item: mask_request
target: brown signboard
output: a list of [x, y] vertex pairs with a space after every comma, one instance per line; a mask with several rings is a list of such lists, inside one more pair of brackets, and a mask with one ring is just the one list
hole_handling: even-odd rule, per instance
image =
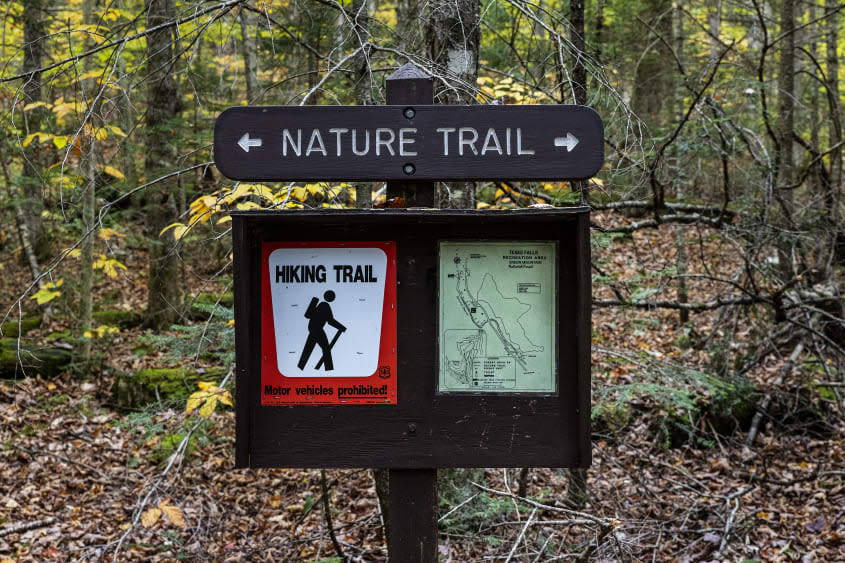
[[233, 107], [222, 112], [215, 123], [214, 146], [215, 165], [229, 179], [246, 181], [411, 180], [511, 180], [582, 179], [592, 177], [604, 163], [603, 123], [597, 113], [589, 107], [570, 105], [530, 105], [514, 106], [492, 105], [456, 106], [430, 105], [330, 106]]
[[590, 330], [589, 211], [586, 207], [504, 211], [390, 209], [233, 213], [237, 402], [236, 462], [239, 467], [385, 467], [395, 469], [450, 467], [582, 467], [590, 465]]

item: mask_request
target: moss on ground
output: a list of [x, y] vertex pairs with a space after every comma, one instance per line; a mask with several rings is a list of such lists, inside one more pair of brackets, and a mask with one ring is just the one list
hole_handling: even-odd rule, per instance
[[8, 320], [0, 325], [0, 330], [2, 330], [3, 337], [17, 337], [19, 333], [19, 325], [20, 327], [20, 334], [25, 334], [40, 327], [43, 319], [40, 317], [24, 317], [20, 322], [17, 320]]
[[130, 329], [141, 325], [143, 320], [142, 316], [139, 312], [132, 310], [127, 310], [111, 309], [109, 310], [98, 311], [93, 313], [93, 318], [96, 324], [111, 326], [115, 326], [121, 329]]
[[17, 339], [13, 338], [1, 338], [0, 343], [0, 378], [10, 379], [23, 376], [33, 376], [37, 374], [47, 378], [54, 377], [67, 369], [72, 359], [72, 351], [65, 347], [35, 347], [22, 345], [19, 355]]
[[147, 369], [130, 374], [122, 373], [117, 374], [112, 392], [116, 404], [122, 409], [135, 409], [151, 403], [170, 401], [177, 402], [186, 400], [189, 395], [198, 390], [197, 383], [201, 381], [213, 381], [218, 383], [228, 373], [228, 369], [224, 367], [214, 367], [200, 371], [184, 368], [169, 368]]

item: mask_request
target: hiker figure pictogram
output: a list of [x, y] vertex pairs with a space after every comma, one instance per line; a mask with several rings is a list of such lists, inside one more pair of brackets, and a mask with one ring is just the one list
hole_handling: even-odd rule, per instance
[[[311, 355], [315, 345], [319, 345], [323, 355], [314, 369], [319, 369], [325, 365], [325, 371], [332, 371], [334, 367], [331, 352], [332, 348], [342, 333], [346, 331], [346, 327], [334, 319], [330, 304], [335, 298], [335, 293], [329, 289], [323, 294], [324, 301], [320, 303], [317, 297], [312, 298], [304, 316], [309, 319], [308, 328], [309, 333], [298, 363], [298, 369], [303, 370]], [[330, 343], [324, 329], [326, 323], [338, 329]]]

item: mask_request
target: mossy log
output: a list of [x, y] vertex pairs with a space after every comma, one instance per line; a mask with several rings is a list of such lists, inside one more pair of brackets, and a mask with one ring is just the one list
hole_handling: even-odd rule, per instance
[[141, 325], [143, 321], [141, 313], [131, 310], [110, 309], [110, 310], [97, 311], [93, 313], [93, 318], [96, 323], [100, 325], [114, 326], [123, 329], [130, 329]]
[[112, 393], [115, 404], [119, 407], [125, 409], [135, 409], [160, 401], [185, 401], [189, 395], [198, 390], [197, 382], [202, 381], [211, 381], [219, 383], [228, 372], [226, 367], [214, 367], [203, 370], [195, 370], [183, 368], [148, 369], [138, 371], [132, 374], [118, 373], [112, 389]]
[[23, 335], [32, 330], [34, 330], [40, 327], [42, 323], [42, 317], [24, 317], [21, 321], [15, 320], [8, 320], [0, 325], [0, 329], [4, 338], [9, 337], [17, 338], [20, 325], [20, 334]]
[[72, 352], [69, 346], [39, 347], [22, 345], [18, 354], [18, 343], [16, 338], [1, 338], [0, 343], [0, 378], [11, 379], [18, 377], [40, 375], [47, 378], [54, 377], [66, 370], [72, 361]]

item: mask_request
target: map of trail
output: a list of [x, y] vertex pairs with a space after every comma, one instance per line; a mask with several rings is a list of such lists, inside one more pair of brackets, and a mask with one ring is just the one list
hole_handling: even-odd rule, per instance
[[554, 324], [556, 277], [555, 242], [445, 242], [440, 244], [440, 369], [439, 386], [441, 391], [528, 392], [555, 392]]

